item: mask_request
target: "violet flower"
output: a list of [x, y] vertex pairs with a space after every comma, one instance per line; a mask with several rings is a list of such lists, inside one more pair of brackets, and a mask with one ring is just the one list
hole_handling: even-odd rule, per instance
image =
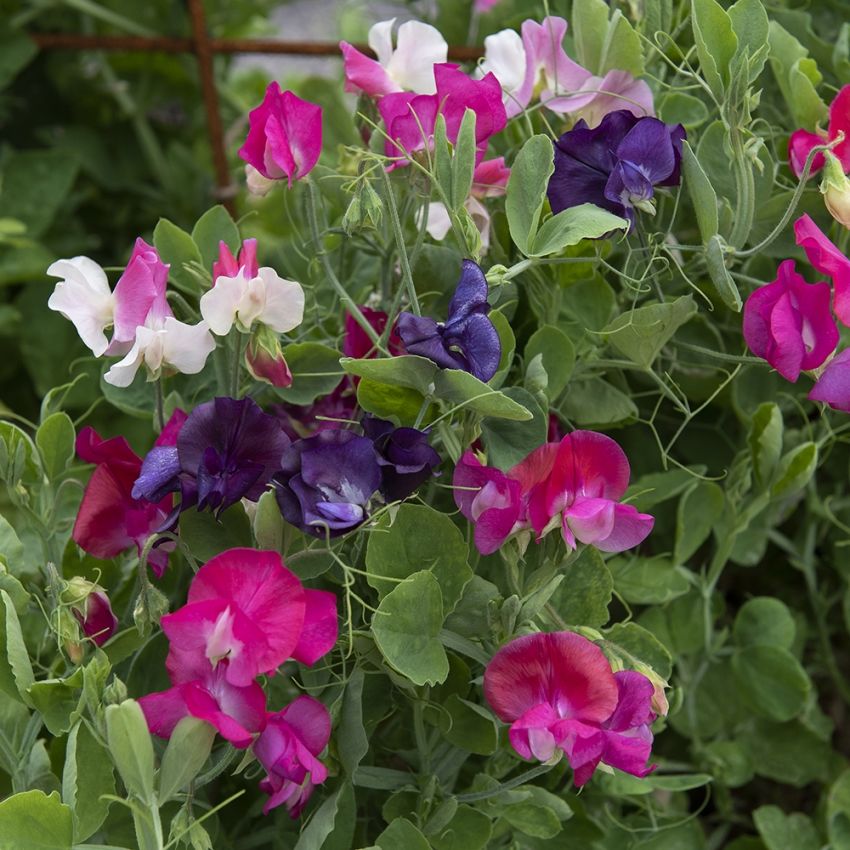
[[487, 300], [488, 286], [482, 269], [473, 261], [466, 258], [463, 262], [461, 277], [449, 306], [449, 315], [446, 323], [439, 323], [430, 318], [404, 312], [399, 315], [397, 329], [408, 353], [428, 358], [442, 368], [459, 369], [470, 373], [481, 381], [489, 381], [497, 370], [501, 355], [501, 346], [498, 332], [488, 316], [490, 306]]
[[279, 466], [280, 456], [291, 443], [276, 418], [264, 413], [253, 400], [219, 397], [194, 409], [180, 431], [176, 447], [156, 447], [145, 457], [140, 474], [133, 488], [133, 498], [157, 501], [170, 492], [181, 491], [181, 511], [196, 503], [199, 510], [209, 508], [218, 514], [242, 498], [257, 501]]
[[296, 441], [283, 454], [280, 473], [273, 480], [281, 513], [287, 522], [316, 537], [341, 535], [361, 525], [368, 517], [368, 504], [381, 485], [381, 470], [372, 441], [349, 430], [336, 429], [322, 431], [309, 438]]
[[366, 436], [372, 439], [382, 477], [381, 490], [387, 501], [403, 500], [409, 496], [434, 474], [434, 468], [440, 464], [440, 456], [429, 443], [427, 432], [411, 427], [396, 427], [390, 422], [369, 416], [365, 418], [362, 424]]
[[617, 110], [606, 115], [598, 126], [592, 129], [582, 119], [554, 143], [555, 170], [550, 180], [547, 193], [553, 213], [585, 203], [592, 203], [627, 219], [634, 225], [634, 208], [653, 212], [652, 200], [655, 186], [677, 186], [680, 179], [682, 141], [687, 137], [682, 125], [668, 125], [653, 117], [638, 118], [627, 110]]

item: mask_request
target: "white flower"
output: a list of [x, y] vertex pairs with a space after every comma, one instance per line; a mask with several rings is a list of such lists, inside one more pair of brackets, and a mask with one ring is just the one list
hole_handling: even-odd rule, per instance
[[[426, 230], [431, 237], [437, 241], [443, 241], [451, 228], [451, 219], [445, 205], [440, 202], [431, 202], [428, 208], [428, 217], [426, 225]], [[488, 211], [478, 199], [470, 195], [465, 202], [464, 205], [480, 234], [482, 251], [486, 252], [489, 247], [490, 231], [490, 216]], [[421, 214], [418, 221], [421, 222]]]
[[304, 310], [304, 291], [299, 283], [279, 277], [272, 267], [260, 267], [256, 277], [248, 278], [242, 269], [235, 277], [218, 276], [213, 287], [200, 298], [200, 312], [214, 334], [222, 336], [228, 334], [235, 322], [242, 331], [248, 332], [256, 321], [279, 333], [284, 333], [292, 330], [302, 322]]
[[245, 168], [246, 178], [246, 185], [249, 192], [253, 195], [261, 197], [266, 196], [274, 186], [276, 181], [266, 177], [250, 164], [246, 164]]
[[47, 273], [52, 276], [63, 278], [55, 287], [48, 301], [48, 308], [59, 312], [73, 323], [84, 344], [97, 356], [103, 355], [109, 345], [104, 330], [114, 323], [115, 300], [104, 271], [99, 265], [88, 257], [78, 256], [73, 258], [58, 260], [48, 268]]
[[383, 67], [389, 77], [402, 89], [421, 94], [434, 94], [436, 90], [433, 69], [433, 64], [446, 62], [448, 50], [447, 42], [436, 28], [418, 21], [407, 21], [398, 28], [395, 50], [392, 44], [392, 29], [395, 22], [395, 18], [375, 24], [369, 31], [368, 44], [376, 54], [378, 63]]
[[131, 385], [139, 368], [144, 364], [152, 377], [157, 377], [163, 368], [171, 369], [186, 374], [196, 374], [202, 370], [210, 353], [215, 349], [215, 342], [205, 321], [191, 326], [170, 316], [163, 318], [149, 317], [145, 325], [137, 328], [134, 344], [125, 357], [110, 368], [104, 376], [105, 381], [113, 386], [124, 387]]
[[526, 80], [527, 56], [522, 37], [513, 29], [506, 29], [484, 38], [485, 55], [476, 72], [476, 76], [480, 78], [491, 72], [496, 76], [503, 90], [506, 108], [510, 106], [514, 97]]

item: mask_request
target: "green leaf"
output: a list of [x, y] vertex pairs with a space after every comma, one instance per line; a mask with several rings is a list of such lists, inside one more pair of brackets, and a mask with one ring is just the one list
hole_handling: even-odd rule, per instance
[[850, 768], [840, 774], [829, 790], [826, 805], [826, 818], [828, 834], [834, 850], [846, 850], [850, 845]]
[[820, 850], [822, 843], [818, 833], [809, 817], [800, 813], [786, 814], [775, 805], [765, 805], [753, 811], [753, 820], [768, 850]]
[[430, 845], [424, 835], [408, 820], [404, 818], [397, 818], [391, 822], [387, 828], [377, 837], [375, 846], [381, 850], [430, 850]]
[[736, 676], [738, 686], [743, 697], [756, 713], [768, 719], [779, 721], [790, 721], [803, 710], [811, 689], [811, 683], [805, 671], [793, 655], [787, 650], [776, 646], [754, 645], [738, 649], [732, 657], [732, 668]]
[[733, 58], [738, 48], [738, 40], [733, 30], [731, 18], [716, 0], [692, 0], [691, 13], [694, 38], [702, 74], [715, 97], [722, 101]]
[[438, 370], [434, 378], [434, 395], [441, 400], [449, 403], [458, 408], [465, 408], [481, 415], [519, 421], [531, 420], [534, 415], [525, 407], [512, 399], [504, 393], [493, 389], [467, 372], [453, 369]]
[[656, 556], [648, 558], [622, 556], [608, 560], [607, 564], [612, 575], [614, 590], [629, 604], [662, 604], [686, 593], [690, 587], [686, 573], [677, 567], [666, 556]]
[[486, 448], [489, 465], [506, 470], [523, 460], [530, 452], [545, 442], [548, 431], [548, 416], [528, 390], [518, 387], [511, 387], [503, 391], [506, 396], [515, 401], [532, 413], [533, 418], [520, 423], [504, 419], [485, 419], [481, 427], [484, 444]]
[[[357, 387], [357, 400], [360, 407], [380, 418], [392, 421], [399, 426], [410, 426], [414, 425], [424, 402], [424, 397], [417, 391], [406, 387], [394, 386], [362, 377]], [[428, 423], [428, 413], [422, 422]]]
[[692, 318], [697, 312], [693, 297], [689, 294], [679, 298], [672, 302], [651, 304], [631, 311], [620, 316], [602, 330], [609, 340], [624, 356], [648, 370], [663, 347], [672, 337], [678, 329]]
[[824, 741], [798, 721], [779, 723], [759, 719], [738, 739], [749, 756], [757, 774], [781, 783], [802, 787], [816, 780], [825, 781], [832, 756], [830, 744]]
[[[709, 111], [707, 105], [701, 98], [675, 90], [664, 93], [656, 102], [656, 106], [659, 117], [667, 124], [682, 124], [689, 133], [705, 123], [709, 117]], [[685, 170], [685, 184], [690, 181]], [[684, 150], [683, 152], [683, 166], [684, 164]]]
[[676, 539], [674, 557], [678, 564], [685, 564], [705, 541], [722, 515], [725, 503], [724, 491], [714, 482], [702, 481], [684, 494], [679, 502], [677, 514]]
[[448, 516], [425, 505], [402, 503], [392, 519], [389, 512], [383, 515], [368, 538], [366, 555], [367, 580], [383, 599], [399, 583], [378, 578], [403, 579], [423, 570], [429, 570], [439, 583], [445, 615], [454, 609], [472, 575], [468, 562], [468, 547], [462, 532]]
[[446, 826], [429, 835], [428, 839], [434, 850], [484, 850], [489, 844], [492, 832], [492, 828], [490, 820], [485, 814], [465, 804], [461, 804], [457, 808], [455, 814]]
[[334, 390], [344, 377], [340, 368], [340, 353], [334, 349], [316, 342], [292, 343], [283, 347], [282, 352], [292, 373], [293, 379], [292, 385], [287, 388], [275, 388], [275, 394], [284, 401], [292, 404], [303, 405], [311, 404], [319, 397], [327, 394]]
[[262, 494], [257, 503], [257, 507], [251, 525], [258, 549], [283, 552], [284, 528], [284, 522], [274, 492], [270, 490]]
[[775, 20], [770, 20], [769, 27], [770, 65], [786, 103], [790, 108], [792, 125], [801, 127], [808, 130], [814, 130], [817, 124], [826, 119], [828, 112], [827, 106], [818, 94], [817, 87], [823, 78], [814, 59], [809, 58], [809, 51], [790, 33]]
[[476, 112], [468, 106], [465, 110], [458, 134], [452, 161], [451, 176], [451, 194], [449, 195], [451, 208], [456, 211], [461, 209], [470, 193], [472, 186], [476, 155], [476, 141], [475, 137], [476, 121]]
[[0, 689], [13, 698], [22, 700], [26, 705], [33, 705], [28, 692], [34, 681], [34, 675], [28, 652], [24, 641], [18, 616], [11, 598], [5, 590], [0, 589], [0, 609], [2, 628], [0, 632]]
[[110, 805], [109, 801], [100, 799], [102, 795], [112, 795], [116, 792], [112, 763], [107, 751], [83, 722], [79, 722], [72, 728], [67, 741], [64, 768], [62, 778], [62, 798], [72, 811], [74, 828], [74, 842], [81, 842], [93, 835], [105, 821]]
[[678, 792], [690, 790], [697, 788], [703, 787], [713, 781], [713, 777], [708, 774], [697, 773], [693, 774], [676, 774], [664, 775], [652, 774], [644, 779], [652, 789], [674, 792]]
[[532, 247], [523, 252], [532, 257], [541, 257], [557, 253], [567, 247], [576, 245], [584, 239], [597, 239], [614, 230], [627, 230], [629, 226], [628, 221], [591, 203], [585, 203], [561, 211], [545, 221], [533, 239]]
[[796, 493], [808, 484], [817, 466], [818, 456], [818, 448], [815, 442], [805, 442], [791, 450], [781, 458], [776, 475], [776, 480], [771, 489], [771, 499], [778, 499]]
[[250, 546], [252, 541], [252, 532], [250, 522], [241, 503], [236, 503], [225, 511], [216, 519], [212, 513], [193, 509], [184, 511], [180, 518], [179, 530], [181, 539], [187, 546], [194, 557], [201, 561], [207, 561], [224, 551], [231, 548]]
[[489, 315], [499, 335], [501, 349], [500, 360], [497, 371], [488, 383], [495, 389], [500, 389], [507, 376], [513, 361], [516, 345], [516, 340], [514, 332], [508, 319], [500, 310], [492, 310]]
[[[204, 267], [203, 260], [199, 249], [191, 235], [165, 218], [160, 218], [153, 232], [153, 243], [163, 262], [170, 264], [169, 279], [176, 288], [188, 294], [196, 296], [201, 294], [200, 279], [188, 268], [193, 264]], [[211, 266], [207, 266], [207, 271], [211, 272]]]
[[747, 79], [749, 83], [753, 83], [761, 73], [767, 60], [769, 49], [768, 41], [769, 31], [769, 18], [761, 0], [739, 0], [727, 10], [737, 41], [737, 53], [740, 58], [746, 50], [750, 63]]
[[41, 455], [43, 469], [48, 478], [52, 480], [58, 477], [68, 466], [73, 460], [75, 453], [75, 429], [69, 416], [63, 412], [58, 412], [51, 415], [41, 423], [36, 433], [35, 440]]
[[444, 617], [440, 586], [433, 574], [426, 570], [415, 573], [399, 584], [382, 599], [372, 620], [372, 630], [377, 645], [390, 666], [417, 685], [437, 684], [445, 680], [449, 671], [448, 657], [438, 638]]
[[752, 417], [748, 439], [756, 480], [762, 488], [767, 487], [773, 478], [781, 454], [783, 438], [783, 418], [779, 406], [772, 402], [766, 402], [760, 405]]
[[480, 755], [491, 755], [496, 751], [498, 744], [498, 730], [494, 719], [490, 712], [478, 704], [466, 700], [455, 694], [451, 694], [443, 705], [444, 712], [440, 712], [439, 719], [441, 731], [449, 742], [460, 749]]
[[538, 355], [542, 355], [542, 364], [546, 371], [548, 381], [546, 392], [550, 400], [557, 398], [566, 386], [573, 371], [576, 358], [573, 343], [564, 331], [554, 325], [541, 325], [530, 337], [525, 347], [524, 356], [527, 364]]
[[24, 33], [14, 29], [6, 29], [0, 36], [0, 90], [4, 89], [15, 77], [34, 57], [38, 51], [36, 43]]
[[570, 22], [578, 63], [598, 76], [605, 42], [609, 27], [608, 22], [609, 8], [605, 0], [585, 0], [574, 5]]
[[34, 790], [11, 795], [0, 803], [0, 850], [71, 850], [73, 835], [71, 808], [62, 804], [58, 794], [54, 792], [48, 796], [41, 791]]
[[630, 397], [600, 377], [584, 380], [576, 380], [570, 383], [570, 390], [561, 404], [559, 409], [565, 417], [579, 427], [594, 428], [611, 427], [628, 423], [638, 418], [637, 407]]
[[522, 253], [529, 255], [538, 230], [540, 217], [544, 206], [549, 179], [554, 171], [554, 159], [553, 144], [551, 138], [545, 135], [535, 135], [526, 141], [514, 161], [506, 190], [506, 202], [505, 207], [511, 238]]
[[343, 358], [338, 360], [339, 365], [350, 374], [392, 386], [406, 387], [417, 391], [423, 396], [428, 396], [433, 392], [435, 375], [438, 367], [431, 361], [425, 358], [413, 355], [404, 355], [396, 357], [355, 360], [351, 358]]
[[707, 174], [702, 167], [688, 142], [684, 140], [682, 154], [682, 163], [684, 182], [688, 189], [696, 216], [702, 240], [706, 243], [719, 232], [719, 223], [716, 193]]
[[610, 572], [598, 550], [591, 546], [587, 546], [576, 559], [564, 569], [565, 578], [553, 597], [555, 607], [562, 619], [569, 624], [596, 627], [603, 625], [609, 621], [608, 606], [612, 598], [613, 580]]
[[741, 607], [736, 616], [733, 629], [734, 640], [742, 647], [763, 645], [777, 647], [790, 650], [794, 642], [796, 631], [795, 620], [787, 606], [778, 599], [771, 597], [755, 597], [750, 599]]
[[616, 9], [608, 26], [600, 57], [599, 69], [596, 73], [603, 76], [609, 71], [615, 70], [628, 72], [637, 77], [642, 76], [645, 72], [642, 46], [640, 37], [620, 9]]
[[221, 205], [216, 205], [205, 212], [195, 224], [191, 236], [198, 248], [203, 266], [211, 271], [213, 263], [219, 259], [219, 243], [223, 241], [234, 255], [239, 251], [241, 241], [238, 229], [228, 211]]
[[82, 710], [81, 704], [84, 675], [82, 669], [78, 668], [72, 675], [65, 679], [48, 679], [33, 683], [28, 690], [32, 705], [42, 714], [45, 724], [52, 734], [58, 736], [67, 732], [78, 719]]
[[349, 677], [344, 690], [338, 730], [337, 746], [341, 764], [348, 775], [352, 777], [369, 749], [369, 741], [364, 727], [363, 716], [363, 689], [365, 677], [362, 669], [356, 668]]
[[209, 723], [187, 715], [179, 721], [174, 729], [162, 758], [159, 774], [159, 789], [157, 797], [160, 804], [165, 803], [187, 786], [198, 774], [209, 756], [216, 734], [215, 730]]
[[302, 831], [295, 846], [295, 850], [321, 850], [326, 840], [334, 832], [338, 815], [344, 814], [353, 798], [353, 789], [350, 783], [345, 782], [335, 792], [325, 799], [312, 816]]
[[107, 740], [111, 756], [128, 791], [147, 803], [154, 802], [154, 757], [153, 748], [146, 720], [139, 704], [131, 699], [118, 704], [106, 706], [105, 714]]
[[672, 658], [669, 651], [651, 632], [634, 622], [622, 624], [616, 624], [607, 630], [606, 638], [612, 646], [612, 650], [629, 663], [636, 661], [644, 663], [651, 667], [663, 679], [668, 680], [672, 673]]
[[24, 572], [22, 563], [25, 557], [24, 547], [14, 529], [5, 517], [0, 514], [0, 554], [12, 571], [19, 573]]
[[436, 179], [446, 198], [452, 198], [452, 162], [446, 134], [446, 127], [445, 116], [441, 113], [436, 118], [434, 134], [434, 168]]

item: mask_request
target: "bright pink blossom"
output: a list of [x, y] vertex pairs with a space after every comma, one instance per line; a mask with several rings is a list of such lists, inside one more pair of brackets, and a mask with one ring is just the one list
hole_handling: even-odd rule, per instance
[[[507, 120], [499, 82], [493, 74], [488, 74], [479, 80], [471, 79], [452, 63], [434, 65], [436, 95], [417, 95], [406, 92], [392, 93], [383, 97], [378, 104], [389, 138], [385, 145], [386, 156], [405, 157], [411, 153], [432, 146], [437, 115], [442, 114], [445, 118], [447, 139], [451, 142], [456, 142], [466, 108], [472, 109], [476, 115], [475, 135], [479, 162], [483, 158], [488, 139], [503, 129]], [[404, 159], [395, 165], [406, 164]]]
[[628, 486], [630, 469], [625, 453], [613, 439], [599, 433], [579, 430], [567, 435], [558, 443], [545, 443], [506, 473], [481, 465], [472, 452], [466, 452], [456, 467], [453, 482], [455, 501], [464, 516], [475, 524], [475, 543], [482, 555], [495, 552], [512, 534], [532, 528], [538, 540], [552, 529], [560, 527], [565, 542], [570, 549], [575, 549], [578, 541], [608, 552], [618, 552], [637, 546], [650, 532], [654, 522], [653, 518], [620, 501]]
[[166, 666], [173, 682], [184, 683], [198, 679], [227, 659], [225, 678], [232, 685], [244, 687], [260, 674], [272, 672], [290, 657], [308, 664], [312, 663], [331, 649], [337, 638], [336, 599], [327, 592], [304, 589], [299, 579], [286, 568], [277, 552], [237, 548], [226, 551], [206, 563], [195, 576], [189, 590], [187, 605], [161, 619], [161, 625], [171, 644]]
[[311, 697], [302, 695], [281, 711], [268, 714], [265, 728], [253, 746], [253, 752], [267, 772], [267, 777], [260, 782], [260, 789], [271, 796], [263, 808], [265, 814], [284, 804], [293, 818], [298, 817], [316, 785], [323, 783], [327, 777], [327, 768], [317, 757], [327, 745], [331, 730], [330, 716], [324, 705]]
[[290, 188], [293, 182], [307, 175], [318, 161], [322, 145], [322, 108], [315, 104], [302, 100], [290, 91], [281, 92], [279, 84], [273, 81], [267, 88], [263, 102], [249, 113], [249, 132], [245, 142], [238, 152], [240, 157], [265, 178], [275, 180], [286, 177]]
[[505, 194], [507, 183], [510, 176], [510, 169], [506, 165], [503, 156], [479, 162], [474, 170], [471, 194], [475, 197], [479, 198], [500, 196]]
[[[102, 559], [113, 558], [134, 545], [140, 553], [149, 537], [164, 525], [173, 505], [171, 495], [155, 503], [131, 498], [133, 486], [141, 471], [142, 462], [122, 436], [104, 440], [90, 427], [85, 427], [76, 439], [76, 453], [85, 462], [97, 465], [86, 487], [72, 533], [73, 540], [89, 554]], [[148, 557], [148, 564], [157, 576], [161, 576], [167, 567], [168, 553], [174, 545], [164, 544], [151, 550]], [[178, 410], [156, 444], [165, 446], [177, 427], [173, 423], [186, 415]]]
[[250, 278], [256, 277], [258, 273], [258, 266], [256, 254], [257, 250], [257, 240], [253, 238], [244, 240], [237, 256], [233, 254], [228, 245], [222, 240], [219, 244], [219, 259], [212, 264], [212, 275], [213, 285], [220, 276], [231, 277], [236, 277], [242, 269], [245, 277]]
[[[802, 129], [796, 131], [791, 135], [789, 143], [789, 163], [796, 176], [801, 177], [807, 157], [813, 148], [835, 140], [840, 132], [845, 133], [845, 139], [831, 150], [838, 159], [846, 172], [850, 170], [850, 85], [845, 85], [838, 93], [830, 105], [828, 130], [813, 133]], [[818, 153], [814, 158], [810, 174], [815, 174], [824, 167], [824, 158], [822, 153]]]
[[803, 248], [811, 265], [820, 273], [831, 277], [834, 292], [833, 309], [840, 322], [850, 328], [850, 261], [821, 231], [807, 213], [796, 220], [794, 227], [797, 244]]
[[832, 408], [843, 412], [850, 413], [850, 348], [844, 350], [828, 363], [808, 395], [809, 400], [824, 402]]
[[510, 741], [522, 758], [549, 761], [559, 749], [564, 752], [573, 771], [576, 786], [585, 785], [600, 762], [640, 777], [647, 775], [654, 768], [647, 765], [653, 738], [650, 725], [655, 718], [651, 708], [653, 685], [645, 675], [631, 671], [613, 673], [610, 664], [600, 649], [586, 638], [571, 632], [527, 635], [514, 640], [498, 651], [486, 668], [484, 679], [485, 696], [499, 718], [510, 725]]
[[839, 340], [839, 333], [830, 309], [831, 291], [829, 284], [824, 282], [809, 284], [796, 272], [794, 260], [785, 260], [779, 267], [776, 280], [755, 290], [746, 301], [743, 313], [743, 333], [748, 346], [755, 355], [764, 359], [789, 381], [796, 382], [801, 371], [813, 369], [821, 365], [834, 350]]

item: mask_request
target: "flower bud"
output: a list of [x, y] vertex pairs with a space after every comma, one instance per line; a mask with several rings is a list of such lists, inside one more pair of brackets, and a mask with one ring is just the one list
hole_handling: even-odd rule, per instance
[[248, 370], [254, 378], [277, 387], [285, 388], [292, 384], [292, 375], [283, 355], [278, 335], [262, 323], [252, 335], [247, 347], [245, 355], [245, 362]]
[[103, 690], [103, 706], [119, 704], [128, 698], [128, 694], [126, 686], [121, 679], [116, 676]]
[[825, 165], [820, 190], [824, 197], [825, 205], [834, 219], [846, 228], [850, 229], [850, 181], [845, 174], [841, 163], [836, 156], [829, 151], [824, 151]]
[[106, 642], [116, 631], [118, 623], [106, 593], [98, 585], [80, 577], [75, 577], [68, 582], [61, 598], [70, 605], [73, 614], [86, 637], [90, 638], [99, 646]]

